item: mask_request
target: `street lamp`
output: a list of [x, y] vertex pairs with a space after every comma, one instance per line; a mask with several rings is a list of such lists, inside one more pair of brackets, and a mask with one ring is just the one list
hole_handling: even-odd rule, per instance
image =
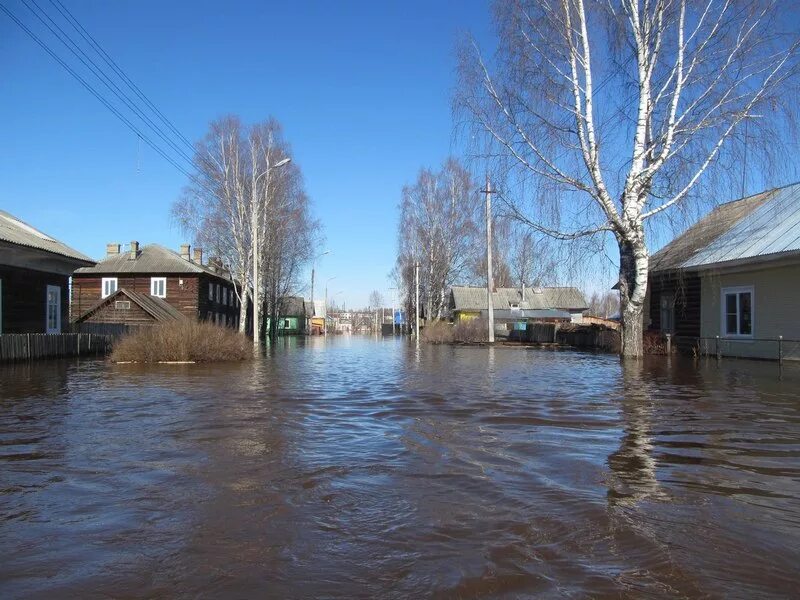
[[316, 255], [312, 260], [311, 286], [311, 298], [312, 306], [314, 306], [314, 294], [315, 272], [315, 266], [316, 260], [325, 255], [331, 254], [328, 249], [320, 254]]
[[324, 316], [325, 322], [324, 331], [324, 335], [327, 336], [328, 324], [327, 314], [328, 306], [328, 283], [336, 278], [336, 276], [330, 278], [326, 281], [325, 290]]
[[261, 217], [260, 202], [255, 201], [258, 191], [258, 184], [261, 178], [269, 174], [274, 170], [284, 166], [291, 162], [291, 158], [287, 157], [272, 165], [268, 164], [267, 169], [260, 174], [255, 180], [254, 184], [254, 188], [251, 192], [253, 195], [253, 200], [251, 208], [252, 227], [253, 279], [253, 336], [255, 349], [260, 349], [260, 324], [261, 310], [259, 298], [259, 246], [258, 233]]

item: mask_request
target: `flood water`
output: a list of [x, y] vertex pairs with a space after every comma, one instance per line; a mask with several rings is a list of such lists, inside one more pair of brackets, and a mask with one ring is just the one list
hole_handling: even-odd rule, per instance
[[284, 340], [254, 364], [134, 366], [91, 360], [0, 366], [0, 596], [4, 598], [117, 597], [335, 598], [788, 597], [800, 591], [800, 369], [750, 361], [669, 362], [662, 358], [624, 366], [614, 356], [515, 348], [423, 347], [419, 351], [404, 341], [334, 337]]

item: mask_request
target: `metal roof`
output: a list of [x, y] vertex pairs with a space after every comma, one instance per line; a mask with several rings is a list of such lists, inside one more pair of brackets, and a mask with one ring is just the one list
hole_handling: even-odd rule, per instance
[[190, 273], [198, 274], [203, 273], [224, 279], [230, 280], [228, 273], [215, 271], [207, 266], [183, 258], [177, 253], [157, 244], [150, 244], [140, 247], [135, 259], [131, 259], [129, 251], [121, 252], [107, 257], [94, 266], [81, 268], [76, 271], [76, 275], [87, 274], [173, 274]]
[[296, 317], [307, 316], [304, 299], [302, 297], [292, 296], [285, 296], [280, 299], [279, 304], [279, 315], [287, 317]]
[[710, 266], [764, 257], [776, 257], [788, 252], [800, 252], [800, 183], [771, 190], [719, 206], [684, 233], [654, 255], [651, 260], [651, 271], [679, 269], [698, 269]]
[[[511, 308], [514, 304], [521, 310], [535, 310], [558, 309], [578, 311], [587, 309], [588, 305], [583, 295], [577, 288], [570, 287], [525, 288], [525, 300], [522, 299], [522, 290], [515, 288], [496, 288], [492, 295], [494, 308], [498, 310]], [[454, 286], [451, 290], [451, 308], [455, 310], [470, 311], [487, 310], [487, 295], [485, 287]]]
[[129, 290], [120, 287], [116, 292], [103, 299], [78, 317], [76, 321], [81, 322], [85, 320], [104, 306], [118, 300], [123, 296], [129, 299], [153, 317], [156, 321], [163, 322], [178, 320], [184, 320], [188, 318], [176, 308], [163, 299], [153, 296]]
[[88, 264], [94, 264], [94, 260], [72, 248], [38, 230], [5, 211], [0, 210], [0, 240], [44, 251], [63, 256]]

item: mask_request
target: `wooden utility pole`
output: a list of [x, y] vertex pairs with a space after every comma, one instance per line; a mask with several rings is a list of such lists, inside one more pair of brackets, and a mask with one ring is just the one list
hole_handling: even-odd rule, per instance
[[418, 342], [419, 339], [419, 263], [418, 260], [415, 264], [415, 328], [415, 335]]
[[488, 173], [486, 179], [486, 188], [483, 193], [486, 195], [486, 222], [487, 244], [487, 295], [488, 317], [488, 341], [493, 344], [495, 340], [494, 329], [494, 320], [493, 299], [492, 295], [493, 287], [492, 262], [492, 226], [491, 203], [491, 183]]

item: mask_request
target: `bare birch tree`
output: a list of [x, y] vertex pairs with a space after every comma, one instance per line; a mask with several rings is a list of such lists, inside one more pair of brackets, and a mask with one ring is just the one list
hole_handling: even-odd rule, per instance
[[212, 122], [206, 136], [196, 145], [195, 162], [197, 169], [193, 179], [184, 191], [183, 197], [173, 205], [173, 216], [184, 231], [192, 235], [195, 243], [205, 248], [210, 254], [218, 257], [233, 276], [235, 293], [240, 304], [239, 330], [245, 332], [250, 299], [248, 292], [252, 262], [250, 207], [251, 200], [248, 190], [249, 155], [245, 143], [245, 130], [237, 117], [229, 116]]
[[422, 168], [415, 184], [405, 187], [402, 192], [401, 215], [398, 234], [399, 250], [396, 269], [407, 297], [414, 292], [414, 262], [420, 262], [420, 301], [428, 318], [441, 318], [447, 307], [447, 294], [449, 287], [460, 280], [469, 277], [475, 258], [480, 231], [477, 220], [480, 214], [480, 202], [477, 185], [467, 170], [455, 160], [449, 159], [438, 172]]
[[647, 286], [649, 255], [645, 232], [646, 223], [681, 208], [693, 198], [693, 189], [719, 159], [722, 151], [746, 120], [758, 115], [760, 134], [779, 131], [778, 121], [789, 116], [794, 98], [787, 90], [797, 71], [797, 32], [784, 33], [780, 13], [792, 10], [787, 4], [771, 0], [510, 0], [494, 5], [500, 40], [495, 62], [484, 60], [474, 43], [465, 50], [461, 63], [462, 85], [456, 105], [491, 145], [482, 155], [537, 190], [531, 201], [503, 196], [515, 216], [534, 230], [565, 242], [601, 234], [612, 234], [618, 246], [623, 356], [642, 356], [643, 308]]

